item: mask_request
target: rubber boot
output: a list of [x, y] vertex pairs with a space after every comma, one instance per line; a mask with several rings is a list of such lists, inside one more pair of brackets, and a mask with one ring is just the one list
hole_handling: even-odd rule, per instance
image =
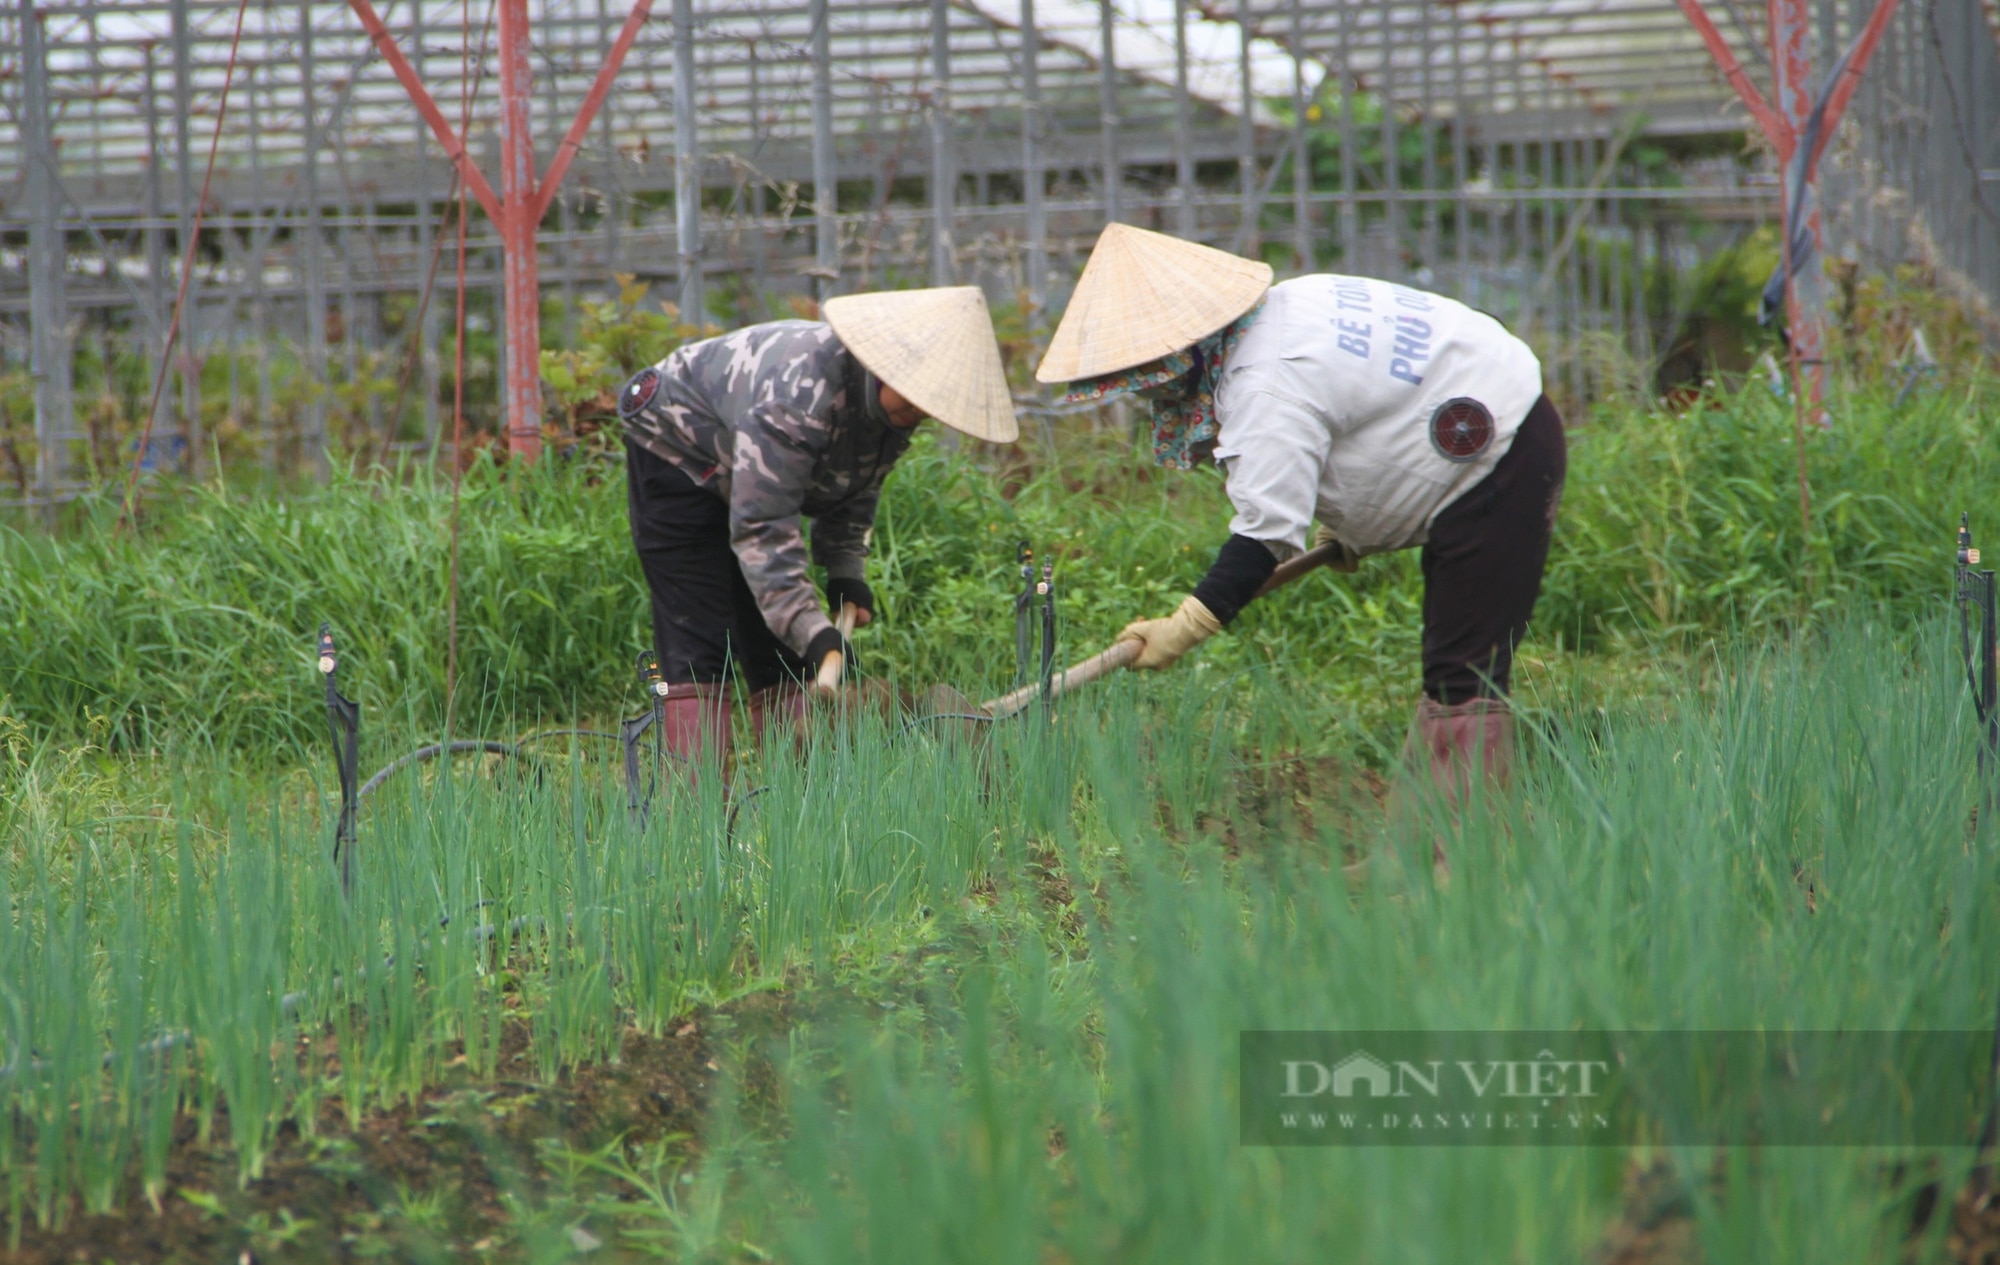
[[802, 752], [805, 740], [808, 700], [804, 689], [795, 682], [785, 682], [753, 692], [748, 699], [751, 732], [760, 750], [764, 747], [768, 728], [775, 726], [779, 731], [789, 733], [796, 748]]
[[[1504, 788], [1510, 777], [1515, 751], [1513, 714], [1505, 699], [1478, 697], [1450, 706], [1425, 698], [1420, 701], [1405, 744], [1403, 763], [1413, 773], [1425, 768], [1455, 821], [1476, 793], [1487, 787]], [[1432, 836], [1433, 873], [1440, 883], [1448, 881], [1450, 868], [1441, 837]]]
[[690, 782], [698, 769], [704, 766], [712, 767], [725, 776], [730, 747], [731, 706], [727, 685], [719, 683], [672, 685], [663, 698], [662, 742], [665, 749], [686, 772]]

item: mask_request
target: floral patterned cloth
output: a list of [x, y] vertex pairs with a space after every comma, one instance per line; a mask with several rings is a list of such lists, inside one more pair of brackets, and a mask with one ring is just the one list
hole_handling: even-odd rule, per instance
[[1216, 437], [1219, 431], [1213, 400], [1229, 353], [1262, 312], [1262, 300], [1251, 310], [1189, 348], [1135, 368], [1071, 383], [1062, 398], [1064, 404], [1102, 401], [1121, 394], [1148, 391], [1180, 380], [1180, 389], [1144, 399], [1151, 412], [1153, 450], [1157, 464], [1192, 468], [1194, 448]]

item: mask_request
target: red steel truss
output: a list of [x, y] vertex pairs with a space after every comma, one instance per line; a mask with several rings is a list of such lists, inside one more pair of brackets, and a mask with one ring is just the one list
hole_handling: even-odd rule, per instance
[[1703, 8], [1700, 0], [1677, 0], [1715, 62], [1778, 155], [1781, 170], [1785, 171], [1781, 220], [1786, 258], [1786, 304], [1796, 390], [1803, 391], [1815, 419], [1824, 424], [1824, 273], [1817, 263], [1793, 270], [1791, 232], [1796, 200], [1804, 200], [1805, 226], [1817, 251], [1822, 238], [1816, 191], [1819, 161], [1897, 7], [1898, 0], [1879, 0], [1830, 94], [1812, 152], [1804, 156], [1802, 182], [1789, 178], [1814, 105], [1809, 52], [1809, 0], [1767, 0], [1774, 104], [1763, 96]]
[[537, 231], [559, 186], [633, 43], [650, 14], [652, 0], [636, 1], [546, 172], [537, 180], [530, 119], [532, 88], [527, 0], [498, 0], [499, 80], [501, 99], [501, 169], [498, 195], [470, 158], [467, 149], [389, 33], [370, 0], [348, 0], [356, 14], [462, 177], [463, 182], [500, 231], [504, 264], [505, 379], [502, 396], [509, 451], [529, 462], [539, 457], [542, 445]]

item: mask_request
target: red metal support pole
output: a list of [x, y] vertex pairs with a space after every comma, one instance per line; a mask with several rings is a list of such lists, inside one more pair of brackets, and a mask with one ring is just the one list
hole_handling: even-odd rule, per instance
[[569, 129], [543, 178], [536, 209], [537, 221], [545, 214], [587, 132], [605, 99], [622, 63], [651, 12], [652, 0], [636, 1]]
[[[1825, 288], [1821, 249], [1823, 238], [1814, 173], [1808, 172], [1806, 180], [1795, 188], [1789, 180], [1782, 182], [1781, 233], [1788, 284], [1786, 288], [1787, 321], [1795, 389], [1801, 393], [1813, 423], [1826, 425], [1823, 407], [1825, 380]], [[1780, 169], [1788, 167], [1804, 134], [1813, 104], [1809, 44], [1811, 15], [1808, 0], [1768, 0], [1773, 78], [1774, 107], [1785, 126], [1777, 147]], [[1792, 204], [1796, 198], [1804, 202], [1802, 228], [1813, 246], [1810, 260], [1795, 261], [1791, 226], [1800, 209]]]
[[462, 139], [458, 136], [399, 49], [369, 0], [350, 0], [351, 5], [378, 50], [397, 77], [470, 190], [496, 224], [502, 217], [501, 203], [478, 168], [471, 162]]
[[1899, 0], [1877, 0], [1876, 5], [1828, 101], [1825, 117], [1815, 152], [1810, 157], [1815, 171], [1821, 155], [1836, 130], [1855, 91], [1898, 6]]
[[1761, 130], [1774, 147], [1779, 146], [1784, 124], [1765, 100], [1719, 31], [1708, 17], [1699, 0], [1678, 0], [1679, 6], [1694, 27], [1721, 72], [1749, 111]]
[[527, 0], [498, 0], [501, 162], [500, 187], [497, 195], [471, 160], [464, 145], [397, 46], [369, 0], [350, 0], [351, 7], [474, 194], [500, 231], [502, 243], [506, 365], [502, 402], [510, 453], [532, 462], [540, 456], [542, 404], [539, 365], [539, 297], [537, 231], [578, 147], [651, 10], [652, 0], [637, 0], [543, 180], [537, 182], [531, 118], [532, 85]]
[[[1793, 390], [1802, 531], [1809, 537], [1811, 519], [1804, 436], [1807, 417], [1820, 427], [1829, 424], [1823, 407], [1825, 383], [1825, 294], [1822, 223], [1816, 195], [1819, 161], [1899, 1], [1879, 0], [1826, 98], [1812, 152], [1799, 156], [1798, 147], [1807, 141], [1814, 101], [1809, 52], [1809, 0], [1767, 0], [1773, 84], [1773, 102], [1767, 103], [1703, 9], [1700, 0], [1676, 0], [1715, 61], [1777, 152], [1781, 175], [1781, 240]], [[1801, 228], [1810, 235], [1812, 257], [1796, 267], [1793, 220], [1797, 204], [1804, 204]], [[1801, 159], [1796, 173], [1791, 169], [1795, 155]]]
[[[1785, 255], [1787, 318], [1795, 387], [1808, 402], [1813, 419], [1824, 426], [1825, 348], [1825, 287], [1821, 253], [1823, 230], [1816, 195], [1819, 162], [1899, 1], [1878, 0], [1827, 100], [1813, 152], [1804, 156], [1803, 181], [1795, 185], [1789, 177], [1781, 182], [1781, 245]], [[1719, 67], [1776, 151], [1782, 172], [1789, 167], [1807, 129], [1814, 102], [1809, 51], [1810, 0], [1767, 0], [1774, 99], [1767, 103], [1703, 8], [1700, 0], [1676, 0]], [[1813, 258], [1794, 270], [1791, 226], [1795, 198], [1805, 201], [1803, 228], [1810, 234]]]

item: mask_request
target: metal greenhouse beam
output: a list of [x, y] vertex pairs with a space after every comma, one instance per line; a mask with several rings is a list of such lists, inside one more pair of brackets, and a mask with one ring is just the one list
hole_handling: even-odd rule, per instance
[[1122, 219], [1121, 192], [1123, 169], [1119, 153], [1120, 118], [1117, 93], [1118, 82], [1115, 49], [1115, 15], [1111, 0], [1099, 0], [1099, 18], [1101, 49], [1099, 64], [1100, 135], [1103, 214], [1107, 223]]
[[37, 450], [36, 495], [50, 515], [66, 477], [69, 443], [73, 433], [72, 366], [64, 261], [67, 257], [56, 178], [56, 156], [47, 70], [44, 19], [32, 0], [22, 0], [20, 19], [24, 87], [21, 114], [27, 208], [30, 218], [29, 239], [31, 370], [34, 394]]
[[1043, 107], [1040, 83], [1041, 44], [1033, 0], [1020, 0], [1021, 77], [1022, 83], [1022, 184], [1025, 214], [1027, 323], [1030, 334], [1039, 337], [1045, 316], [1047, 271], [1046, 174], [1042, 145]]
[[175, 146], [177, 181], [176, 249], [189, 275], [181, 282], [186, 293], [181, 312], [181, 391], [185, 449], [182, 467], [190, 477], [199, 478], [204, 445], [201, 406], [202, 351], [200, 326], [201, 292], [198, 254], [190, 249], [198, 207], [197, 181], [192, 150], [193, 112], [193, 73], [187, 0], [178, 0], [170, 6], [170, 33], [174, 74]]
[[1184, 238], [1192, 240], [1197, 236], [1196, 177], [1192, 135], [1192, 108], [1189, 85], [1188, 0], [1175, 0], [1173, 37], [1174, 59], [1174, 118], [1173, 133], [1176, 162], [1175, 198], [1177, 214], [1177, 232]]
[[932, 286], [952, 285], [956, 280], [955, 201], [957, 174], [954, 161], [950, 32], [950, 5], [948, 0], [930, 0], [931, 43], [931, 118], [932, 150], [929, 180], [933, 235]]
[[[812, 123], [811, 152], [815, 222], [815, 297], [821, 300], [832, 296], [839, 277], [838, 202], [837, 175], [831, 73], [829, 0], [813, 0], [809, 7], [810, 55], [812, 66]], [[761, 128], [762, 120], [757, 107], [753, 102], [753, 128]]]
[[701, 161], [696, 117], [695, 44], [692, 0], [673, 0], [674, 66], [675, 185], [676, 239], [679, 259], [681, 319], [700, 329], [706, 322], [701, 231]]
[[547, 170], [537, 182], [530, 119], [532, 88], [527, 0], [499, 0], [498, 20], [501, 109], [501, 189], [495, 193], [368, 0], [348, 0], [364, 28], [461, 175], [466, 186], [499, 229], [503, 257], [505, 332], [503, 408], [509, 451], [531, 462], [541, 454], [541, 392], [537, 231], [541, 221], [636, 37], [651, 13], [652, 0], [637, 0]]

